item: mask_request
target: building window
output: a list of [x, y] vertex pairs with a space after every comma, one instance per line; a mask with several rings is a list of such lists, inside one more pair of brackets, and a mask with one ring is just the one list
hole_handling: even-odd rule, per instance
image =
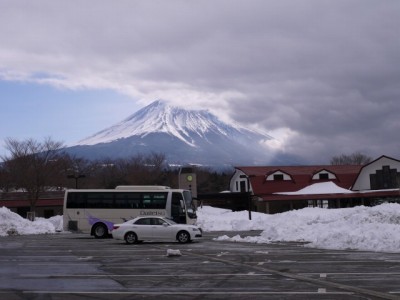
[[383, 165], [382, 170], [376, 170], [376, 174], [370, 174], [370, 181], [371, 189], [375, 190], [384, 189], [399, 188], [400, 186], [400, 173], [396, 171], [398, 170], [396, 169], [390, 169], [390, 166], [384, 166]]
[[284, 175], [282, 174], [275, 174], [273, 175], [274, 181], [283, 181], [284, 179]]
[[319, 179], [322, 180], [324, 180], [329, 179], [329, 174], [327, 173], [320, 173], [319, 175]]
[[240, 192], [244, 193], [242, 192], [247, 192], [246, 183], [246, 181], [240, 181]]
[[330, 180], [337, 179], [335, 174], [332, 173], [326, 170], [321, 170], [321, 171], [314, 173], [312, 177], [312, 180]]

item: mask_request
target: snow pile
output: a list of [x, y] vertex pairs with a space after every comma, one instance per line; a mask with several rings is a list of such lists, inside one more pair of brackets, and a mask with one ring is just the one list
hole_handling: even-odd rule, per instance
[[321, 183], [316, 183], [308, 186], [300, 190], [293, 192], [280, 192], [275, 194], [290, 195], [301, 195], [320, 194], [333, 194], [337, 193], [344, 194], [355, 193], [349, 189], [345, 189], [338, 186], [333, 182], [325, 182]]
[[182, 256], [182, 254], [180, 250], [178, 249], [167, 249], [167, 256]]
[[230, 210], [224, 209], [207, 206], [202, 206], [204, 207], [198, 209], [197, 213], [198, 219], [196, 225], [200, 227], [205, 231], [239, 231], [258, 230], [262, 230], [266, 228], [266, 221], [272, 215], [268, 215], [260, 213], [251, 212], [252, 220], [249, 220], [249, 211], [243, 211], [233, 212]]
[[0, 207], [0, 236], [15, 235], [42, 234], [50, 233], [54, 233], [62, 230], [62, 216], [56, 216], [49, 219], [40, 218], [36, 218], [33, 222], [23, 218], [17, 214], [12, 212], [6, 207]]
[[330, 249], [352, 249], [383, 252], [395, 252], [400, 253], [400, 204], [383, 204], [375, 207], [361, 207], [338, 209], [306, 208], [274, 215], [268, 215], [252, 212], [252, 220], [248, 220], [248, 212], [230, 212], [229, 210], [215, 209], [204, 207], [198, 211], [198, 224], [206, 231], [212, 231], [223, 230], [227, 231], [248, 230], [263, 230], [260, 236], [242, 237], [238, 235], [232, 237], [224, 236], [219, 237], [215, 240], [221, 240], [239, 242], [268, 243], [281, 241], [306, 242], [306, 246], [311, 247]]
[[[351, 208], [336, 209], [308, 208], [273, 215], [251, 212], [252, 220], [249, 220], [249, 211], [233, 212], [229, 210], [206, 206], [199, 208], [197, 225], [207, 232], [214, 231], [238, 231], [261, 230], [261, 234], [257, 236], [245, 236], [235, 235], [231, 237], [224, 235], [215, 239], [218, 240], [238, 242], [267, 243], [284, 241], [289, 242], [304, 242], [305, 246], [318, 248], [333, 249], [351, 249], [384, 252], [395, 252], [400, 253], [400, 204], [383, 204], [375, 207], [366, 207], [362, 206]], [[32, 222], [23, 218], [4, 207], [0, 207], [0, 236], [4, 236], [16, 234], [24, 235], [29, 234], [35, 234], [54, 233], [62, 230], [62, 216], [53, 217], [49, 219], [39, 218]]]

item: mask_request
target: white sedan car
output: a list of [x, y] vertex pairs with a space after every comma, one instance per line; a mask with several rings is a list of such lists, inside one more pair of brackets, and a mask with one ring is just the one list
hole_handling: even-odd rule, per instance
[[159, 240], [174, 241], [176, 240], [181, 243], [187, 243], [195, 239], [202, 237], [202, 231], [198, 226], [183, 224], [178, 224], [171, 220], [161, 217], [138, 217], [121, 224], [114, 224], [112, 232], [112, 238], [120, 240], [125, 240], [127, 244], [131, 244], [145, 240]]

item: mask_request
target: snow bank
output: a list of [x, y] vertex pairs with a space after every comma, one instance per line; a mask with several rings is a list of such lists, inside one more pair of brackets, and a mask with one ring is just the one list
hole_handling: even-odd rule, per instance
[[240, 231], [257, 230], [261, 230], [265, 229], [266, 221], [270, 215], [268, 215], [261, 213], [251, 212], [252, 220], [249, 220], [249, 215], [248, 211], [244, 211], [232, 212], [231, 210], [216, 208], [208, 206], [204, 206], [198, 209], [197, 213], [198, 219], [196, 224], [204, 230], [207, 231]]
[[23, 218], [17, 214], [12, 212], [6, 207], [0, 207], [0, 236], [15, 235], [42, 234], [50, 233], [54, 233], [62, 230], [62, 216], [56, 216], [49, 219], [40, 218], [36, 218], [33, 222]]
[[[400, 253], [400, 204], [383, 204], [375, 207], [365, 207], [361, 206], [353, 208], [336, 209], [308, 208], [273, 215], [251, 212], [252, 220], [249, 220], [249, 211], [233, 212], [229, 210], [206, 206], [199, 208], [197, 224], [206, 232], [215, 231], [238, 231], [261, 230], [261, 234], [257, 236], [241, 236], [236, 234], [231, 237], [224, 235], [215, 239], [220, 240], [238, 242], [267, 243], [284, 241], [289, 242], [306, 242], [305, 246], [310, 247], [330, 249], [351, 249], [382, 252], [395, 252]], [[62, 230], [62, 216], [53, 217], [49, 219], [39, 218], [32, 222], [23, 218], [4, 207], [0, 207], [0, 236], [16, 234], [20, 235], [54, 233]]]
[[248, 212], [231, 212], [227, 210], [215, 209], [204, 207], [198, 211], [199, 219], [198, 224], [206, 231], [212, 231], [223, 230], [227, 231], [248, 230], [263, 230], [260, 236], [244, 237], [237, 235], [232, 237], [224, 236], [216, 238], [216, 240], [225, 240], [237, 242], [268, 243], [282, 241], [307, 242], [306, 246], [311, 247], [331, 249], [352, 249], [383, 252], [395, 252], [400, 253], [400, 204], [383, 204], [375, 207], [360, 207], [340, 209], [307, 208], [273, 215], [268, 215], [256, 213], [252, 213], [252, 221], [248, 220]]

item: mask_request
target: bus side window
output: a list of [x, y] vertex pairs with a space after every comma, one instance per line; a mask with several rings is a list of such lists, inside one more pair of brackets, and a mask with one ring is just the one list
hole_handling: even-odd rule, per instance
[[135, 209], [137, 208], [141, 208], [141, 195], [142, 194], [138, 193], [126, 192], [128, 193], [116, 193], [115, 196], [115, 207], [118, 208], [131, 208]]
[[86, 195], [83, 193], [68, 193], [67, 200], [67, 208], [85, 208], [86, 206]]

